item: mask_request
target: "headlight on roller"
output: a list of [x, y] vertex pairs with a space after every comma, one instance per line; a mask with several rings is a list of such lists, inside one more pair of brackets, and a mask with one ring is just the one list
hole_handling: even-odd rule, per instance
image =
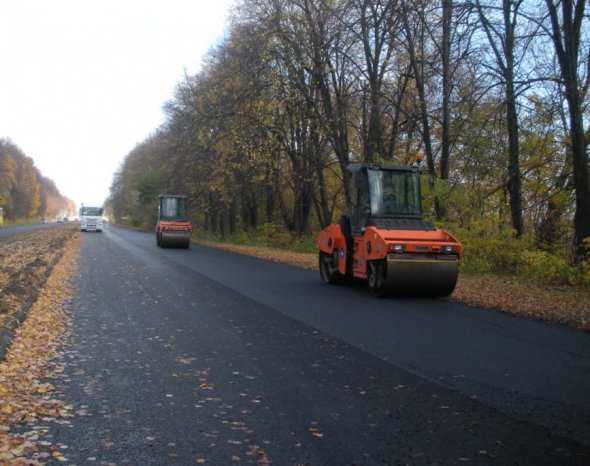
[[445, 253], [453, 253], [454, 251], [454, 246], [443, 246], [442, 248], [442, 252]]

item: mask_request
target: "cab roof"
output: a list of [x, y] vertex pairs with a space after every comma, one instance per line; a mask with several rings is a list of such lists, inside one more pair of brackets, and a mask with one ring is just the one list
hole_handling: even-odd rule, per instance
[[415, 172], [419, 171], [419, 167], [415, 166], [402, 165], [398, 166], [378, 163], [358, 163], [347, 166], [347, 169], [351, 172], [359, 172], [363, 170], [393, 171], [410, 172]]

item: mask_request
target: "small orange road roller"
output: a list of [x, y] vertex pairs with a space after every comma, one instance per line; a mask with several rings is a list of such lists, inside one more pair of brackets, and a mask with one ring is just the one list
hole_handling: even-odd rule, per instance
[[188, 218], [187, 207], [187, 197], [183, 195], [173, 195], [163, 194], [159, 196], [158, 219], [156, 226], [156, 239], [157, 245], [164, 248], [169, 247], [183, 248], [188, 249], [190, 245], [190, 240], [192, 229], [192, 225]]
[[404, 295], [419, 296], [447, 296], [453, 292], [458, 278], [458, 267], [462, 246], [451, 234], [434, 226], [432, 222], [423, 220], [422, 216], [420, 182], [420, 169], [416, 166], [392, 166], [365, 163], [348, 166], [350, 173], [350, 203], [348, 216], [342, 216], [338, 224], [329, 226], [321, 231], [318, 238], [320, 275], [325, 283], [334, 283], [347, 276], [365, 279], [372, 294], [376, 296]]

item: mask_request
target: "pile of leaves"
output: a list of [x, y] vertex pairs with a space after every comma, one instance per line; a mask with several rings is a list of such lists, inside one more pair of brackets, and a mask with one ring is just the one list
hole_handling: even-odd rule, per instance
[[[449, 299], [478, 307], [498, 310], [530, 318], [567, 325], [580, 330], [590, 331], [590, 291], [584, 288], [572, 286], [548, 286], [510, 276], [477, 273], [471, 274], [460, 273], [456, 289]], [[201, 244], [296, 266], [317, 270], [318, 264], [317, 254], [299, 253], [277, 249], [200, 241]]]
[[[10, 320], [5, 318], [14, 314], [20, 303], [35, 296], [36, 300], [28, 310], [26, 319], [16, 330], [9, 351], [0, 362], [0, 464], [24, 464], [31, 465], [42, 464], [50, 455], [59, 460], [60, 452], [44, 439], [49, 430], [48, 421], [67, 422], [73, 408], [57, 398], [53, 385], [49, 381], [53, 378], [58, 377], [63, 370], [63, 363], [56, 362], [68, 339], [68, 315], [64, 306], [72, 295], [71, 276], [76, 264], [80, 241], [71, 228], [53, 229], [2, 241], [3, 286], [14, 283], [8, 271], [27, 280], [27, 286], [36, 288], [20, 295], [24, 288], [5, 288], [11, 292], [2, 305], [10, 304], [16, 308], [11, 307], [4, 317], [5, 324]], [[48, 272], [47, 267], [55, 263], [46, 281], [42, 279], [42, 271]], [[10, 254], [6, 248], [7, 241], [12, 245], [14, 254]], [[39, 254], [38, 263], [32, 250]], [[35, 271], [34, 262], [41, 269]], [[30, 272], [34, 277], [24, 277]]]

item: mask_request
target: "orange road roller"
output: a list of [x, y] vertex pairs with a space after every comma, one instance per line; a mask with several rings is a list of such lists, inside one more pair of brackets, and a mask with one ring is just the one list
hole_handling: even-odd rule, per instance
[[330, 284], [335, 283], [345, 277], [354, 277], [366, 280], [371, 293], [376, 296], [448, 296], [454, 291], [458, 276], [459, 259], [463, 248], [458, 240], [449, 233], [435, 227], [433, 223], [422, 219], [420, 180], [420, 170], [418, 166], [392, 166], [364, 163], [349, 166], [350, 178], [350, 203], [348, 216], [342, 216], [338, 224], [329, 226], [321, 231], [318, 238], [320, 275], [323, 281]]
[[158, 246], [165, 248], [171, 247], [188, 249], [190, 245], [190, 240], [192, 229], [192, 225], [189, 219], [187, 211], [187, 197], [184, 195], [175, 195], [163, 194], [159, 196], [158, 219], [156, 226], [156, 240]]

